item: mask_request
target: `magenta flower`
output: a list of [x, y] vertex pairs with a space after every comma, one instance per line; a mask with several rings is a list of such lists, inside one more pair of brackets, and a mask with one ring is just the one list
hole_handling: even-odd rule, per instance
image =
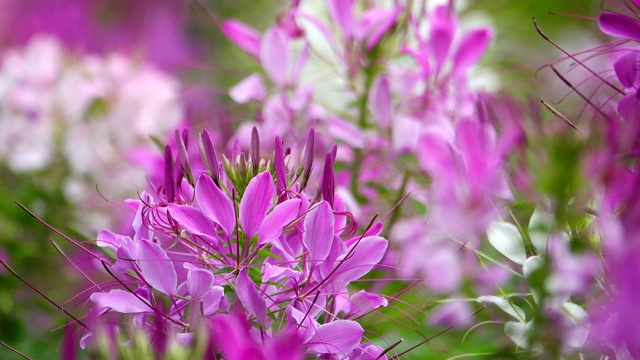
[[[162, 339], [154, 349], [159, 355], [172, 341], [188, 346], [198, 339], [198, 324], [210, 324], [212, 351], [233, 358], [268, 359], [286, 344], [293, 344], [282, 355], [296, 360], [305, 354], [342, 358], [350, 355], [381, 354], [381, 349], [363, 341], [364, 330], [356, 320], [389, 303], [383, 296], [369, 292], [351, 293], [349, 284], [365, 275], [380, 262], [387, 248], [387, 240], [379, 236], [381, 227], [377, 226], [360, 235], [355, 235], [349, 214], [341, 198], [333, 192], [332, 154], [328, 154], [317, 195], [310, 197], [305, 192], [311, 165], [307, 160], [299, 162], [300, 169], [290, 168], [292, 154], [285, 157], [280, 139], [276, 139], [276, 152], [266, 160], [260, 157], [259, 140], [255, 131], [249, 156], [240, 155], [233, 165], [226, 157], [220, 165], [207, 133], [201, 134], [200, 143], [208, 171], [193, 181], [190, 160], [184, 156], [184, 137], [177, 131], [178, 154], [175, 161], [167, 149], [165, 184], [159, 188], [156, 201], [152, 195], [143, 193], [138, 201], [131, 203], [138, 210], [132, 223], [133, 237], [102, 230], [98, 237], [98, 246], [111, 249], [116, 258], [103, 261], [113, 280], [91, 294], [92, 311], [102, 322], [119, 314], [129, 320], [129, 324], [157, 339]], [[82, 345], [90, 347], [96, 336], [91, 329], [83, 335]], [[313, 152], [313, 132], [306, 149]]]
[[496, 219], [499, 214], [499, 206], [495, 206], [501, 201], [510, 199], [511, 193], [501, 166], [504, 160], [497, 146], [495, 130], [487, 124], [483, 124], [478, 121], [464, 121], [456, 125], [454, 138], [448, 140], [442, 133], [426, 132], [420, 137], [418, 148], [418, 157], [422, 166], [433, 178], [434, 182], [432, 186], [433, 202], [430, 216], [437, 228], [431, 231], [447, 236], [461, 236], [470, 240], [482, 234], [490, 222]]
[[[615, 37], [634, 40], [640, 42], [640, 21], [633, 19], [621, 14], [610, 12], [603, 12], [598, 19], [598, 24], [602, 32]], [[640, 4], [634, 3], [636, 7], [640, 8]]]
[[293, 329], [288, 329], [265, 343], [261, 343], [255, 340], [251, 333], [251, 328], [249, 324], [237, 314], [235, 315], [219, 314], [211, 317], [212, 340], [224, 355], [226, 359], [233, 360], [266, 360], [270, 359], [297, 360], [303, 359], [303, 348], [301, 340], [297, 332]]
[[640, 277], [640, 253], [637, 244], [632, 248], [627, 250], [625, 254], [608, 259], [610, 287], [608, 289], [608, 297], [594, 304], [592, 308], [593, 324], [592, 341], [599, 346], [612, 349], [619, 358], [635, 358], [640, 356], [640, 326], [637, 315], [637, 308], [635, 299], [640, 295], [637, 284]]

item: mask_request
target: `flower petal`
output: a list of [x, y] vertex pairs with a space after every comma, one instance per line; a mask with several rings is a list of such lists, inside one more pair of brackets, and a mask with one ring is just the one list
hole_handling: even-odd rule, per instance
[[372, 293], [368, 293], [362, 290], [357, 293], [352, 295], [349, 301], [350, 303], [350, 309], [348, 317], [357, 317], [365, 315], [370, 312], [380, 307], [387, 307], [388, 301], [384, 297], [378, 294]]
[[260, 33], [249, 26], [237, 20], [227, 20], [223, 22], [221, 30], [230, 40], [243, 50], [258, 59], [260, 54]]
[[334, 236], [334, 220], [333, 212], [328, 202], [324, 201], [309, 212], [305, 217], [304, 226], [303, 242], [309, 251], [311, 261], [313, 262], [325, 260], [329, 254]]
[[354, 37], [359, 41], [366, 41], [366, 48], [370, 50], [373, 49], [393, 26], [396, 22], [397, 18], [401, 11], [401, 7], [397, 7], [394, 9], [374, 8], [366, 11], [361, 17], [354, 29]]
[[265, 218], [267, 212], [273, 203], [275, 195], [275, 187], [272, 176], [269, 172], [262, 172], [256, 176], [250, 181], [240, 202], [240, 223], [245, 234], [249, 238], [256, 234], [258, 230]]
[[488, 46], [491, 35], [491, 30], [487, 28], [480, 29], [474, 30], [464, 35], [453, 58], [452, 76], [457, 76], [464, 75], [468, 69], [477, 63], [485, 52]]
[[170, 215], [183, 229], [192, 234], [208, 236], [206, 237], [211, 240], [216, 240], [216, 223], [206, 216], [199, 210], [190, 206], [183, 205], [169, 204], [168, 207]]
[[278, 204], [273, 210], [265, 219], [260, 227], [259, 234], [259, 244], [265, 244], [269, 243], [279, 236], [283, 232], [283, 227], [293, 220], [298, 215], [298, 211], [301, 203], [301, 199], [291, 199]]
[[138, 260], [141, 273], [144, 279], [150, 286], [163, 293], [169, 296], [173, 295], [177, 287], [177, 273], [171, 260], [163, 249], [158, 245], [150, 241], [142, 240], [138, 243]]
[[392, 140], [394, 150], [403, 153], [414, 150], [416, 148], [420, 134], [421, 123], [414, 118], [406, 116], [397, 116], [393, 119]]
[[321, 325], [316, 328], [314, 336], [307, 342], [307, 351], [320, 354], [347, 354], [360, 344], [364, 331], [360, 324], [354, 321], [346, 320], [337, 320], [330, 323]]
[[236, 85], [231, 88], [229, 92], [230, 97], [236, 102], [242, 104], [247, 103], [252, 100], [255, 100], [260, 102], [264, 101], [265, 96], [266, 92], [262, 79], [259, 75], [254, 73], [246, 78]]
[[633, 39], [631, 40], [640, 41], [640, 22], [620, 14], [614, 13], [602, 13], [598, 19], [598, 24], [602, 32], [615, 37]]
[[204, 269], [197, 269], [193, 268], [188, 271], [187, 277], [187, 285], [189, 293], [193, 299], [200, 298], [212, 288], [214, 281], [214, 277], [212, 273]]
[[455, 16], [448, 6], [443, 5], [437, 7], [432, 14], [431, 23], [432, 24], [429, 37], [429, 43], [435, 62], [438, 71], [441, 69], [448, 54], [455, 35], [457, 24], [457, 20]]
[[116, 251], [116, 257], [117, 259], [112, 268], [117, 271], [124, 273], [130, 270], [135, 270], [134, 262], [138, 257], [138, 252], [136, 244], [129, 238], [124, 238], [122, 242], [118, 247]]
[[236, 221], [234, 205], [232, 200], [221, 189], [216, 186], [211, 178], [205, 174], [199, 177], [196, 185], [195, 198], [198, 205], [207, 216], [221, 226], [227, 234], [232, 233], [235, 227]]
[[97, 236], [97, 240], [96, 244], [101, 247], [108, 247], [112, 249], [112, 250], [116, 250], [120, 245], [126, 237], [121, 235], [116, 234], [108, 230], [104, 229], [99, 232]]
[[338, 269], [334, 274], [334, 280], [339, 280], [349, 282], [358, 279], [368, 273], [374, 266], [380, 262], [386, 251], [388, 242], [384, 238], [376, 236], [370, 236], [362, 239], [348, 248], [346, 253], [338, 258], [335, 265]]
[[256, 288], [256, 285], [248, 276], [244, 267], [238, 275], [235, 283], [236, 289], [236, 293], [240, 301], [247, 311], [256, 316], [260, 324], [264, 325], [266, 321], [266, 303]]
[[354, 11], [354, 0], [329, 0], [328, 3], [329, 12], [334, 21], [339, 27], [341, 32], [344, 39], [350, 39], [355, 24]]
[[91, 301], [99, 307], [105, 308], [109, 308], [113, 311], [121, 313], [139, 313], [150, 312], [153, 310], [132, 293], [127, 291], [115, 289], [107, 293], [97, 292], [99, 293], [93, 293], [90, 297]]
[[434, 131], [425, 131], [420, 137], [418, 141], [417, 150], [418, 159], [423, 169], [431, 174], [446, 173], [450, 173], [454, 167], [453, 160], [456, 154], [450, 144], [442, 136]]
[[380, 127], [383, 128], [388, 128], [391, 124], [392, 116], [392, 100], [390, 86], [388, 77], [384, 75], [380, 75], [376, 79], [371, 89], [371, 95], [369, 99], [369, 108], [376, 118]]
[[354, 148], [363, 148], [365, 145], [365, 137], [361, 128], [349, 121], [336, 117], [331, 117], [327, 119], [327, 130], [331, 137], [348, 145]]
[[629, 52], [621, 58], [614, 63], [614, 67], [616, 75], [619, 80], [625, 88], [633, 88], [636, 84], [640, 78], [640, 70], [639, 66], [640, 62], [640, 55], [635, 52]]
[[626, 120], [628, 124], [625, 130], [628, 133], [636, 133], [637, 129], [637, 120], [640, 116], [640, 99], [637, 93], [633, 92], [623, 97], [618, 103], [617, 109], [619, 114]]
[[290, 66], [289, 61], [289, 49], [288, 38], [286, 33], [276, 27], [274, 27], [267, 30], [262, 39], [260, 46], [260, 57], [261, 63], [265, 71], [277, 86], [284, 87], [286, 84]]
[[206, 316], [210, 315], [217, 311], [220, 307], [220, 304], [224, 296], [224, 288], [221, 286], [213, 286], [205, 295], [203, 298], [203, 314]]

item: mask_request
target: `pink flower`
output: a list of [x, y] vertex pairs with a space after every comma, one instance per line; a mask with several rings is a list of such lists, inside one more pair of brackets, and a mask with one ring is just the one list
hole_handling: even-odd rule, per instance
[[[276, 139], [276, 152], [265, 160], [260, 155], [259, 139], [254, 129], [250, 154], [236, 157], [236, 164], [223, 157], [222, 173], [208, 135], [203, 133], [200, 140], [208, 170], [193, 181], [190, 159], [185, 157], [185, 138], [176, 131], [178, 154], [174, 162], [171, 151], [167, 149], [165, 182], [158, 195], [162, 200], [158, 202], [145, 193], [137, 203], [137, 213], [133, 223], [134, 237], [123, 236], [104, 230], [98, 235], [98, 245], [115, 250], [116, 258], [108, 266], [118, 288], [95, 292], [89, 296], [96, 310], [107, 317], [114, 313], [128, 315], [133, 326], [151, 334], [162, 333], [175, 334], [174, 340], [189, 344], [195, 341], [196, 324], [204, 318], [211, 320], [214, 350], [230, 358], [268, 358], [285, 343], [294, 344], [287, 356], [295, 360], [304, 354], [341, 357], [351, 353], [376, 352], [378, 348], [362, 345], [363, 329], [355, 320], [387, 304], [386, 298], [374, 293], [357, 293], [350, 296], [349, 284], [367, 274], [380, 262], [387, 248], [387, 240], [379, 236], [380, 226], [355, 236], [348, 223], [351, 218], [333, 187], [333, 155], [328, 153], [316, 197], [307, 196], [299, 179], [308, 177], [313, 157], [300, 162], [302, 169], [288, 168], [280, 139]], [[313, 152], [313, 131], [306, 147]], [[271, 328], [276, 325], [285, 330], [277, 335]], [[331, 304], [337, 301], [342, 304], [339, 308]]]

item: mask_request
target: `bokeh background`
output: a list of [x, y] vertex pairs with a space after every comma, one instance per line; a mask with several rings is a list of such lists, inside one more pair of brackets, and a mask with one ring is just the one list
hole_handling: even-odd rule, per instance
[[[70, 63], [77, 63], [88, 56], [107, 57], [117, 53], [129, 58], [140, 67], [149, 67], [179, 82], [180, 121], [186, 121], [196, 129], [208, 128], [221, 142], [228, 138], [242, 121], [251, 119], [253, 110], [233, 103], [228, 96], [228, 89], [250, 73], [259, 70], [258, 65], [223, 36], [219, 28], [223, 19], [236, 18], [262, 31], [272, 24], [280, 9], [289, 5], [285, 0], [0, 0], [0, 57], [4, 66], [11, 53], [26, 48], [34, 38], [45, 35], [56, 40]], [[536, 70], [564, 55], [537, 33], [531, 21], [534, 16], [548, 36], [569, 52], [590, 47], [602, 41], [594, 19], [600, 11], [598, 1], [511, 0], [456, 1], [464, 26], [491, 25], [496, 33], [492, 46], [476, 72], [475, 85], [504, 91], [525, 99], [529, 97], [558, 100], [568, 91], [549, 69]], [[60, 304], [82, 291], [84, 285], [81, 278], [52, 244], [51, 239], [70, 257], [82, 257], [81, 253], [15, 204], [17, 200], [54, 228], [81, 242], [92, 242], [96, 230], [77, 210], [68, 188], [70, 164], [54, 159], [48, 166], [28, 171], [17, 170], [6, 161], [0, 160], [0, 257], [25, 279]], [[36, 359], [58, 359], [62, 335], [65, 316], [4, 269], [0, 269], [0, 340]], [[472, 351], [491, 351], [501, 346], [490, 341], [502, 330], [488, 328], [480, 336], [476, 331], [462, 344], [463, 331], [439, 338], [424, 347], [430, 351], [412, 353], [412, 358], [444, 358]], [[101, 194], [95, 206], [107, 213], [127, 198], [137, 197], [136, 190]], [[101, 189], [114, 180], [106, 173], [100, 178], [83, 178]], [[421, 339], [417, 333], [397, 333], [408, 343], [418, 343]], [[0, 346], [0, 359], [19, 359], [16, 354]], [[81, 98], [84, 87], [70, 87], [68, 96]], [[11, 109], [0, 107], [0, 122], [12, 117]], [[378, 329], [389, 327], [390, 323], [382, 320], [368, 325]], [[73, 148], [75, 140], [64, 137], [58, 140]], [[571, 96], [564, 101], [567, 108], [576, 100]], [[431, 306], [428, 299], [418, 302], [426, 308]], [[124, 126], [120, 129], [125, 135], [131, 130]], [[3, 77], [0, 88], [10, 81]], [[39, 60], [45, 63], [50, 59], [45, 57]], [[424, 295], [416, 292], [416, 300]]]

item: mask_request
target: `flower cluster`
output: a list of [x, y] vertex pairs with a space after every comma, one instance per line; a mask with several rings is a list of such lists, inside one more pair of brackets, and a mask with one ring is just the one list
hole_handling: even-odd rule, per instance
[[[518, 135], [498, 136], [491, 105], [468, 85], [468, 74], [486, 50], [493, 32], [483, 26], [461, 34], [452, 4], [435, 7], [431, 12], [397, 4], [391, 7], [378, 6], [373, 2], [363, 10], [353, 1], [326, 1], [324, 8], [308, 3], [295, 3], [262, 36], [248, 26], [231, 19], [224, 24], [223, 31], [237, 45], [258, 60], [274, 86], [268, 91], [259, 75], [254, 73], [230, 90], [230, 96], [239, 103], [254, 101], [262, 103], [257, 123], [243, 123], [237, 136], [246, 141], [249, 127], [256, 124], [263, 132], [295, 141], [311, 126], [321, 134], [321, 144], [337, 142], [343, 144], [336, 160], [349, 170], [340, 172], [336, 185], [358, 217], [366, 218], [382, 208], [393, 208], [407, 193], [412, 193], [412, 201], [428, 207], [427, 222], [423, 212], [415, 212], [416, 217], [394, 218], [388, 229], [419, 226], [420, 230], [396, 235], [402, 246], [399, 266], [407, 272], [421, 272], [430, 288], [445, 292], [456, 291], [462, 280], [461, 265], [456, 254], [459, 243], [450, 242], [451, 238], [473, 238], [476, 246], [490, 222], [501, 216], [501, 205], [513, 197], [502, 166]], [[433, 254], [434, 260], [428, 263], [421, 261], [423, 251]], [[327, 73], [326, 80], [316, 81], [317, 73]], [[431, 182], [425, 186], [423, 178], [431, 177]]]
[[[93, 207], [86, 184], [98, 182], [101, 191], [115, 197], [136, 188], [139, 197], [125, 201], [132, 218], [126, 229], [110, 227], [99, 232], [93, 248], [67, 237], [83, 255], [69, 256], [56, 246], [90, 285], [60, 308], [69, 318], [65, 350], [78, 344], [94, 357], [216, 358], [235, 359], [373, 359], [398, 358], [443, 334], [440, 345], [418, 350], [450, 358], [510, 353], [545, 358], [604, 356], [624, 359], [640, 357], [640, 333], [635, 304], [640, 276], [640, 175], [638, 171], [640, 95], [640, 0], [614, 1], [597, 19], [601, 31], [619, 40], [572, 54], [546, 35], [535, 19], [532, 30], [566, 55], [541, 69], [550, 70], [567, 88], [568, 94], [557, 101], [524, 101], [482, 86], [482, 59], [496, 33], [487, 26], [462, 27], [452, 1], [430, 7], [425, 1], [294, 0], [263, 33], [236, 19], [220, 21], [222, 33], [253, 59], [260, 68], [227, 91], [241, 120], [233, 131], [204, 131], [192, 142], [188, 130], [177, 131], [159, 158], [146, 148], [150, 136], [163, 141], [183, 113], [175, 81], [162, 73], [121, 55], [74, 57], [52, 38], [36, 37], [25, 49], [7, 51], [0, 69], [0, 157], [13, 172], [45, 171], [62, 165], [69, 173], [65, 191], [80, 206]], [[567, 106], [573, 93], [581, 106]], [[134, 180], [148, 175], [150, 187]], [[210, 16], [216, 13], [206, 5], [198, 3]], [[17, 273], [2, 260], [7, 272]]]
[[[13, 172], [26, 173], [61, 168], [66, 169], [64, 192], [71, 202], [87, 209], [95, 208], [100, 201], [95, 185], [110, 198], [121, 199], [131, 196], [146, 184], [145, 175], [154, 173], [162, 158], [154, 147], [152, 137], [163, 139], [181, 122], [183, 113], [177, 80], [166, 73], [117, 53], [102, 57], [97, 55], [73, 56], [54, 37], [40, 36], [34, 38], [23, 48], [15, 48], [4, 53], [0, 71], [0, 158]], [[92, 227], [107, 225], [99, 222], [102, 215], [82, 218], [85, 222], [94, 223]]]
[[[137, 212], [132, 224], [134, 236], [120, 235], [107, 230], [99, 232], [97, 245], [110, 250], [114, 258], [99, 258], [113, 280], [96, 285], [90, 290], [91, 310], [102, 330], [106, 327], [119, 328], [118, 321], [124, 313], [129, 323], [152, 338], [166, 339], [155, 345], [156, 354], [162, 353], [167, 343], [194, 344], [203, 325], [209, 328], [214, 349], [229, 358], [238, 359], [255, 347], [267, 359], [281, 341], [294, 337], [299, 345], [286, 350], [292, 358], [300, 358], [304, 354], [349, 358], [358, 357], [379, 358], [383, 349], [363, 339], [363, 327], [355, 320], [389, 303], [384, 296], [372, 292], [350, 290], [349, 284], [370, 272], [382, 258], [387, 247], [387, 240], [379, 236], [382, 224], [374, 223], [362, 234], [356, 234], [352, 216], [333, 188], [333, 155], [328, 152], [317, 194], [309, 194], [306, 186], [313, 161], [299, 162], [277, 137], [275, 151], [265, 159], [261, 151], [255, 129], [250, 154], [242, 153], [219, 162], [207, 131], [200, 134], [199, 141], [207, 171], [194, 177], [184, 144], [188, 138], [177, 135], [178, 155], [173, 159], [171, 148], [167, 147], [164, 182], [155, 196], [145, 193], [128, 205]], [[97, 340], [95, 330], [90, 330], [82, 337], [81, 344], [88, 347]], [[303, 155], [312, 153], [314, 138], [311, 132]]]

